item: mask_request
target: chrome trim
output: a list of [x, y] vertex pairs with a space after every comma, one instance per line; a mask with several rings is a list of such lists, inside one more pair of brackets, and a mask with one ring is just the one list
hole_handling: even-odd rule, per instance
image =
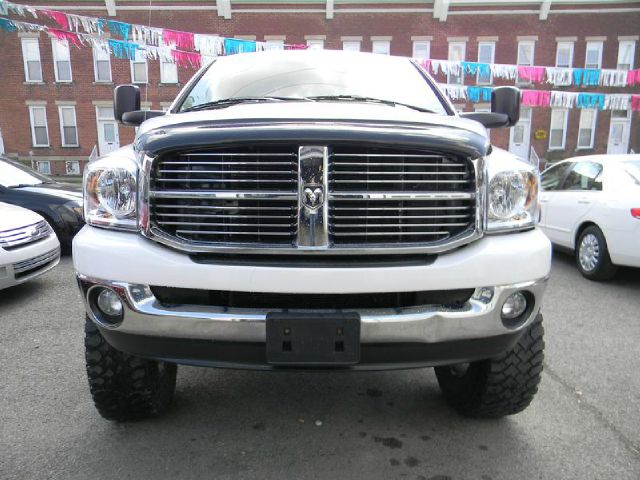
[[328, 185], [327, 181], [328, 167], [328, 148], [324, 146], [300, 146], [298, 157], [299, 166], [298, 171], [298, 225], [297, 246], [301, 248], [327, 248], [329, 243], [328, 234]]
[[49, 236], [53, 231], [49, 224], [44, 220], [21, 227], [0, 231], [0, 248], [7, 249], [11, 249], [28, 245]]
[[[60, 248], [56, 247], [55, 249], [45, 253], [14, 264], [12, 265], [14, 276], [21, 274], [27, 271], [32, 270], [50, 263], [59, 260], [60, 256]], [[30, 274], [38, 273], [35, 271]], [[20, 276], [19, 280], [23, 280]]]
[[[478, 287], [469, 301], [459, 308], [455, 309], [434, 305], [397, 309], [343, 309], [347, 311], [358, 311], [361, 317], [361, 343], [417, 342], [430, 343], [497, 336], [520, 331], [528, 326], [539, 311], [546, 286], [547, 277], [537, 280], [508, 285]], [[164, 306], [156, 299], [148, 285], [142, 285], [96, 279], [77, 274], [78, 281], [89, 317], [102, 327], [129, 334], [177, 338], [205, 339], [212, 341], [264, 342], [266, 337], [266, 316], [271, 310], [190, 305]], [[89, 309], [88, 292], [97, 286], [110, 287], [119, 295], [125, 306], [123, 322], [118, 326], [102, 325]], [[514, 327], [506, 326], [501, 320], [501, 308], [508, 295], [521, 290], [533, 294], [534, 304], [525, 320]], [[487, 290], [492, 292], [491, 296], [486, 295]]]
[[472, 160], [476, 182], [476, 193], [466, 192], [377, 193], [363, 192], [325, 192], [326, 199], [337, 201], [353, 199], [376, 200], [475, 200], [476, 210], [476, 221], [473, 229], [469, 229], [452, 238], [430, 243], [426, 246], [422, 243], [405, 243], [399, 247], [397, 243], [377, 244], [373, 246], [367, 243], [336, 247], [328, 245], [323, 247], [309, 247], [262, 243], [258, 246], [254, 243], [215, 243], [186, 241], [166, 233], [160, 229], [151, 225], [149, 219], [149, 198], [201, 198], [229, 200], [240, 199], [297, 200], [300, 192], [210, 191], [186, 191], [181, 190], [156, 192], [150, 191], [151, 169], [156, 158], [144, 154], [138, 187], [139, 197], [139, 225], [141, 234], [147, 238], [168, 247], [188, 253], [212, 253], [278, 255], [310, 255], [317, 254], [346, 255], [361, 254], [374, 255], [397, 254], [436, 254], [449, 251], [477, 240], [483, 236], [484, 232], [486, 192], [486, 170], [485, 161], [482, 157]]

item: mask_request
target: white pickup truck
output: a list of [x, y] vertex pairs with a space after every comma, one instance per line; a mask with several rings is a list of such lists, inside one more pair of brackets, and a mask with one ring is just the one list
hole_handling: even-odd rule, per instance
[[494, 89], [491, 112], [458, 114], [428, 74], [410, 59], [347, 52], [289, 51], [233, 55], [220, 58], [200, 70], [184, 88], [167, 112], [141, 111], [139, 89], [131, 84], [117, 87], [114, 95], [116, 119], [139, 128], [134, 143], [89, 164], [84, 173], [85, 226], [73, 241], [73, 259], [86, 309], [86, 360], [90, 387], [97, 410], [106, 418], [120, 420], [157, 415], [166, 409], [174, 395], [177, 364], [269, 370], [301, 369], [365, 370], [434, 367], [445, 397], [455, 409], [467, 416], [498, 417], [526, 409], [537, 391], [543, 360], [542, 298], [550, 268], [551, 250], [549, 240], [538, 229], [538, 169], [491, 145], [485, 128], [511, 127], [519, 118], [520, 92], [512, 86]]

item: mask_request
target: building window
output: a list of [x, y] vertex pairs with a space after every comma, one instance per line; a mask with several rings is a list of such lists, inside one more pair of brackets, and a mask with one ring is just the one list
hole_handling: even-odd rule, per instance
[[596, 109], [582, 109], [580, 115], [577, 148], [580, 149], [589, 149], [594, 148], [595, 131], [596, 123]]
[[[466, 42], [449, 42], [448, 51], [448, 60], [456, 62], [465, 61]], [[460, 75], [448, 74], [447, 83], [450, 84], [455, 84], [462, 85], [464, 82], [464, 73], [461, 69]]]
[[637, 43], [634, 41], [630, 41], [626, 40], [619, 42], [618, 58], [617, 65], [617, 69], [622, 70], [630, 70], [634, 68], [635, 44]]
[[39, 43], [38, 38], [22, 38], [22, 47], [23, 59], [25, 74], [25, 78], [27, 82], [43, 82], [40, 56]]
[[372, 43], [372, 52], [378, 54], [390, 55], [390, 41], [388, 40], [373, 40]]
[[359, 52], [361, 48], [361, 42], [356, 40], [351, 40], [353, 41], [343, 41], [343, 50], [346, 51], [352, 51]]
[[59, 106], [59, 113], [62, 142], [62, 147], [78, 147], [78, 140], [76, 119], [75, 106]]
[[36, 167], [38, 172], [46, 175], [51, 175], [51, 166], [50, 161], [37, 161], [36, 163]]
[[49, 142], [46, 111], [46, 106], [30, 106], [29, 108], [32, 137], [32, 143], [34, 147], [49, 147]]
[[65, 164], [66, 174], [69, 175], [80, 175], [80, 166], [79, 161], [66, 161]]
[[284, 50], [284, 40], [282, 39], [275, 39], [270, 40], [266, 40], [265, 45], [266, 43], [266, 50]]
[[[533, 66], [534, 62], [535, 42], [531, 40], [524, 41], [518, 41], [517, 60], [517, 66]], [[517, 83], [521, 85], [526, 85], [532, 82], [519, 80], [518, 78]]]
[[560, 150], [565, 148], [568, 117], [568, 110], [564, 109], [552, 109], [549, 138], [549, 150]]
[[56, 82], [72, 82], [72, 77], [69, 45], [67, 40], [62, 40], [52, 39], [52, 48], [55, 76]]
[[567, 68], [572, 68], [573, 56], [574, 42], [561, 41], [557, 43], [556, 60], [556, 67]]
[[95, 45], [93, 49], [94, 69], [95, 81], [109, 83], [112, 81], [111, 73], [110, 54], [107, 48], [100, 45]]
[[164, 84], [174, 84], [178, 83], [178, 76], [177, 65], [173, 62], [168, 60], [161, 55], [160, 58], [160, 82]]
[[413, 41], [413, 53], [412, 55], [414, 59], [423, 60], [430, 58], [430, 41]]
[[588, 41], [586, 46], [585, 63], [585, 68], [590, 69], [600, 69], [602, 64], [603, 41]]
[[[478, 62], [481, 63], [490, 64], [494, 63], [495, 59], [495, 42], [479, 42], [478, 47]], [[490, 71], [482, 75], [478, 70], [476, 82], [478, 84], [492, 84], [492, 75]]]
[[324, 40], [320, 39], [311, 39], [307, 40], [307, 48], [310, 50], [320, 50], [324, 49]]
[[144, 84], [148, 83], [148, 68], [146, 56], [145, 56], [143, 51], [136, 49], [135, 54], [135, 58], [131, 62], [131, 69], [132, 83]]

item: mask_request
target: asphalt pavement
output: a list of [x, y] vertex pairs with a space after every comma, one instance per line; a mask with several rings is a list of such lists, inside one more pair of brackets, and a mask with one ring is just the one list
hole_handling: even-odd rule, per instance
[[528, 411], [500, 420], [470, 420], [457, 416], [443, 401], [432, 369], [354, 373], [288, 373], [179, 368], [175, 407], [161, 419], [122, 424], [108, 422], [99, 416], [91, 403], [84, 369], [83, 312], [69, 256], [49, 274], [22, 286], [0, 291], [0, 479], [263, 479], [492, 479], [640, 479], [640, 270], [623, 270], [613, 282], [593, 283], [579, 276], [571, 257], [556, 253], [544, 308], [547, 349], [544, 375], [540, 390]]

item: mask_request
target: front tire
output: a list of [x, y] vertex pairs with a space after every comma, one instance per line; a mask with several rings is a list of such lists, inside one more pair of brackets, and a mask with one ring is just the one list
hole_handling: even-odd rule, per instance
[[435, 371], [439, 385], [447, 401], [456, 411], [464, 416], [482, 418], [497, 418], [518, 413], [527, 408], [537, 392], [543, 368], [544, 351], [542, 316], [540, 313], [525, 331], [513, 348], [496, 358], [470, 363], [464, 369], [459, 366], [436, 367]]
[[159, 416], [169, 407], [174, 395], [177, 371], [177, 365], [161, 361], [147, 360], [118, 351], [108, 344], [96, 326], [90, 319], [86, 317], [85, 326], [85, 349], [86, 367], [90, 390], [95, 406], [101, 416], [109, 420], [124, 421]]
[[581, 274], [587, 279], [600, 281], [612, 279], [618, 268], [611, 262], [605, 237], [601, 230], [597, 226], [593, 225], [586, 228], [581, 232], [576, 245], [575, 254], [577, 266]]

